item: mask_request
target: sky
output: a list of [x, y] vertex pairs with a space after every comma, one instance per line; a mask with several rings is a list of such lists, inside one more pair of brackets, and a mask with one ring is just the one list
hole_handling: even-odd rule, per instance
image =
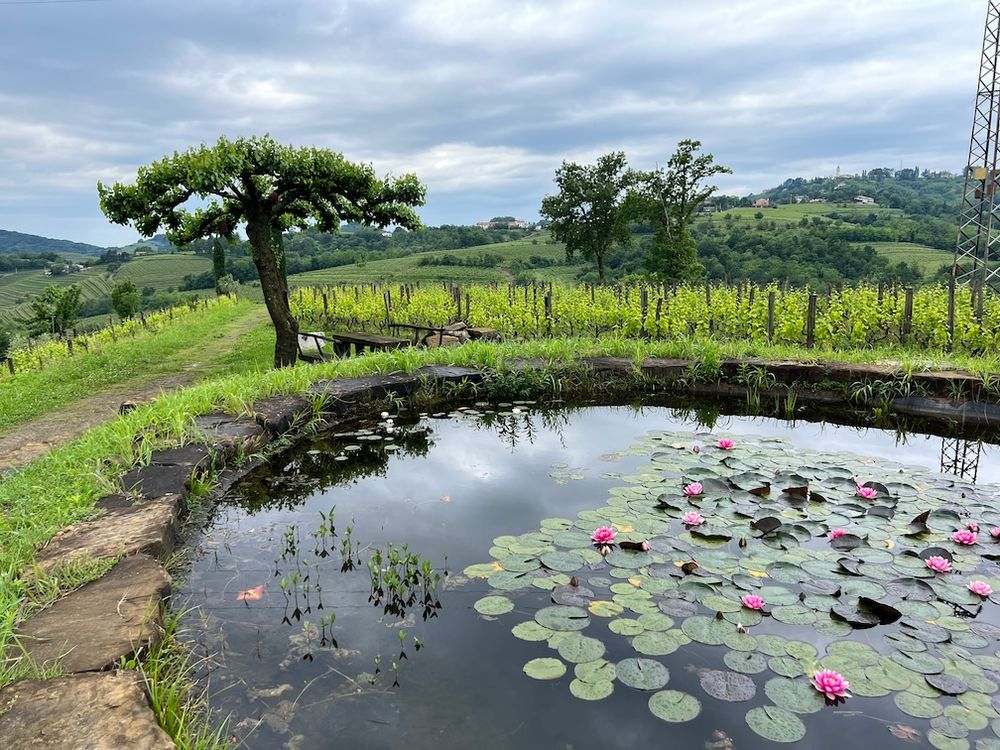
[[723, 193], [742, 195], [772, 187], [790, 177], [826, 176], [880, 166], [960, 170], [967, 155], [986, 4], [980, 0], [718, 0], [698, 3], [675, 0], [269, 0], [0, 0], [0, 228], [108, 246], [135, 241], [135, 230], [110, 224], [99, 211], [96, 182], [130, 181], [143, 164], [217, 138], [268, 133], [286, 143], [330, 148], [386, 174], [416, 173], [429, 189], [421, 215], [426, 225], [469, 224], [503, 214], [533, 220], [562, 160], [588, 162], [609, 151], [624, 150], [635, 169], [664, 165], [680, 139], [695, 138], [734, 173], [715, 182]]

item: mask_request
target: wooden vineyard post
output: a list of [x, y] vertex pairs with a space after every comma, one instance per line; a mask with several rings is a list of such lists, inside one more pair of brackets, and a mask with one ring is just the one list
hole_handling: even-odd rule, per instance
[[462, 319], [467, 323], [469, 323], [471, 302], [471, 296], [469, 292], [466, 292], [464, 296], [465, 296], [465, 317]]
[[904, 345], [911, 335], [912, 329], [913, 306], [914, 290], [909, 287], [905, 289], [904, 298], [904, 309], [900, 340]]
[[645, 328], [648, 311], [648, 291], [644, 285], [641, 289], [640, 297], [641, 319], [641, 326], [640, 331], [644, 334], [646, 333]]
[[12, 357], [6, 357], [6, 363], [8, 367], [9, 371], [11, 375], [16, 375], [14, 361]]
[[327, 294], [324, 292], [322, 295], [323, 308], [324, 314], [324, 319], [329, 319], [329, 302]]
[[816, 316], [817, 298], [816, 294], [810, 293], [808, 301], [806, 328], [806, 348], [813, 348], [815, 341], [815, 332]]
[[767, 336], [769, 342], [773, 341], [775, 324], [775, 310], [776, 294], [774, 290], [770, 290], [768, 296]]
[[544, 297], [544, 310], [546, 321], [547, 336], [552, 334], [552, 294], [550, 290]]
[[660, 325], [662, 309], [664, 300], [663, 297], [658, 297], [656, 307], [655, 314], [656, 336], [660, 338]]
[[709, 328], [710, 333], [714, 333], [714, 320], [712, 315], [711, 296], [711, 287], [710, 282], [706, 281], [705, 290], [706, 310], [708, 318]]
[[67, 350], [69, 355], [72, 356], [74, 355], [74, 351], [73, 340], [72, 338], [67, 337], [66, 341], [67, 345]]

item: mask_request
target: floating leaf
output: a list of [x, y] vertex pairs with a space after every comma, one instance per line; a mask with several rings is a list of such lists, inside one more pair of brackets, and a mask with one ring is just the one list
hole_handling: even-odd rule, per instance
[[589, 625], [590, 619], [586, 610], [578, 607], [557, 605], [540, 609], [535, 615], [536, 622], [545, 627], [555, 631], [575, 631], [584, 629]]
[[513, 627], [511, 631], [514, 636], [522, 640], [531, 641], [544, 641], [548, 639], [557, 632], [532, 621], [528, 621], [519, 624]]
[[806, 731], [805, 726], [796, 714], [778, 706], [766, 705], [753, 708], [748, 711], [745, 718], [746, 722], [755, 733], [764, 738], [775, 742], [786, 743], [792, 743], [800, 741], [805, 735]]
[[579, 699], [583, 700], [594, 701], [606, 698], [612, 694], [614, 690], [614, 684], [610, 681], [599, 681], [589, 682], [575, 679], [570, 682], [569, 689], [572, 695]]
[[767, 681], [764, 686], [764, 690], [768, 698], [775, 704], [780, 707], [796, 713], [805, 714], [815, 713], [825, 706], [825, 698], [807, 679], [803, 678], [794, 679], [785, 677], [776, 677]]
[[669, 679], [669, 670], [658, 661], [640, 658], [630, 658], [618, 662], [616, 666], [616, 674], [619, 681], [630, 687], [641, 690], [658, 690], [666, 685]]
[[767, 670], [767, 661], [762, 655], [754, 653], [734, 651], [730, 651], [725, 654], [723, 659], [727, 667], [737, 672], [748, 674], [756, 674]]
[[942, 712], [942, 707], [936, 700], [919, 696], [909, 692], [901, 692], [895, 694], [893, 698], [896, 705], [900, 710], [907, 714], [916, 718], [929, 719], [939, 716]]
[[571, 633], [559, 641], [557, 649], [561, 658], [570, 663], [581, 663], [594, 661], [601, 658], [606, 650], [603, 642], [597, 639], [581, 635], [577, 633]]
[[941, 660], [927, 653], [913, 652], [903, 652], [897, 651], [890, 656], [892, 660], [901, 666], [914, 672], [925, 675], [936, 674], [943, 672], [944, 666]]
[[673, 653], [681, 646], [681, 642], [678, 638], [675, 631], [650, 631], [641, 634], [632, 639], [632, 646], [637, 652], [652, 656], [663, 656]]
[[473, 606], [476, 611], [481, 614], [491, 616], [496, 616], [504, 614], [513, 610], [514, 606], [513, 602], [506, 597], [500, 596], [488, 596], [478, 600]]
[[587, 608], [590, 613], [596, 616], [603, 617], [614, 617], [624, 612], [624, 607], [617, 602], [604, 600], [595, 600], [589, 603]]
[[927, 683], [943, 694], [955, 696], [960, 695], [968, 691], [969, 687], [965, 682], [957, 677], [945, 674], [925, 674], [924, 677]]
[[531, 659], [524, 666], [523, 670], [528, 676], [538, 680], [552, 680], [560, 678], [565, 674], [567, 669], [565, 664], [558, 659], [549, 657]]
[[659, 718], [665, 721], [674, 723], [690, 721], [700, 713], [701, 703], [693, 696], [676, 690], [664, 690], [651, 696], [648, 703], [650, 711]]
[[735, 672], [716, 670], [710, 670], [700, 673], [700, 684], [707, 694], [717, 699], [732, 702], [740, 702], [752, 699], [756, 693], [756, 687], [752, 679], [746, 675]]

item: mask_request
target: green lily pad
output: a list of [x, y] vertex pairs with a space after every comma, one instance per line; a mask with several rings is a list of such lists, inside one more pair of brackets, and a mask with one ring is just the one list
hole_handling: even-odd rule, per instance
[[729, 651], [724, 655], [723, 660], [731, 670], [745, 674], [756, 674], [767, 670], [767, 662], [764, 656], [757, 653], [753, 653], [736, 651]]
[[909, 692], [901, 692], [894, 695], [893, 699], [897, 707], [905, 713], [916, 718], [929, 719], [934, 718], [942, 714], [943, 710], [941, 705], [936, 700], [915, 695]]
[[640, 653], [652, 656], [663, 656], [675, 652], [682, 644], [676, 635], [677, 631], [649, 631], [636, 636], [632, 641], [633, 648]]
[[734, 672], [718, 670], [709, 670], [701, 673], [700, 678], [701, 686], [706, 693], [717, 699], [730, 702], [740, 702], [752, 699], [756, 693], [756, 687], [752, 679], [744, 674]]
[[669, 670], [658, 661], [640, 658], [630, 658], [618, 662], [616, 666], [616, 674], [619, 681], [630, 687], [641, 690], [658, 690], [666, 685], [669, 679]]
[[797, 742], [804, 738], [806, 731], [805, 726], [796, 714], [781, 707], [770, 705], [754, 707], [748, 711], [745, 718], [746, 722], [755, 733], [764, 738], [774, 742], [787, 743]]
[[608, 627], [613, 633], [624, 636], [635, 636], [641, 634], [646, 630], [638, 620], [626, 618], [620, 618], [612, 620], [608, 623]]
[[798, 660], [791, 657], [779, 657], [768, 658], [768, 667], [777, 674], [787, 677], [798, 677], [805, 674], [805, 669], [802, 663]]
[[590, 621], [587, 611], [579, 607], [557, 605], [544, 608], [535, 613], [535, 620], [541, 625], [555, 631], [575, 631], [584, 629], [589, 625]]
[[912, 652], [903, 652], [897, 651], [891, 655], [891, 659], [899, 665], [916, 673], [925, 675], [941, 673], [944, 669], [944, 665], [941, 660], [928, 653]]
[[613, 681], [616, 677], [616, 669], [615, 664], [602, 658], [589, 662], [579, 663], [575, 665], [574, 672], [576, 679], [587, 682], [596, 682]]
[[567, 669], [566, 665], [558, 659], [549, 657], [534, 658], [525, 664], [523, 670], [528, 676], [538, 680], [552, 680], [560, 678], [566, 673]]
[[734, 626], [725, 621], [703, 616], [694, 616], [685, 619], [681, 626], [681, 630], [692, 640], [708, 645], [723, 645], [726, 635], [735, 630]]
[[930, 744], [939, 750], [968, 750], [971, 746], [967, 739], [963, 738], [953, 738], [945, 735], [937, 730], [932, 728], [927, 733], [927, 737]]
[[602, 657], [605, 651], [605, 646], [602, 641], [573, 632], [560, 640], [557, 650], [560, 656], [566, 661], [574, 664], [594, 661]]
[[648, 703], [650, 711], [658, 718], [665, 721], [675, 723], [690, 721], [696, 717], [701, 711], [701, 703], [693, 696], [676, 690], [664, 690], [651, 696]]
[[514, 605], [512, 601], [506, 597], [500, 596], [488, 596], [478, 600], [474, 605], [474, 609], [481, 614], [491, 616], [498, 616], [509, 612], [514, 609]]
[[610, 681], [583, 681], [579, 679], [575, 679], [570, 682], [569, 689], [572, 695], [582, 700], [595, 701], [604, 699], [611, 695], [614, 690], [614, 684]]
[[764, 690], [768, 698], [775, 704], [780, 707], [796, 713], [805, 714], [815, 713], [824, 707], [826, 701], [823, 695], [804, 677], [798, 678], [776, 677], [767, 681], [764, 686]]
[[514, 636], [522, 640], [531, 641], [544, 641], [549, 639], [556, 632], [533, 621], [527, 621], [514, 626], [511, 631]]

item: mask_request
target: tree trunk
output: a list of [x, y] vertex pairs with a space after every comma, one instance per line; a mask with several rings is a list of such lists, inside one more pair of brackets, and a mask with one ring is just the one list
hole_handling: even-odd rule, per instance
[[298, 357], [298, 323], [291, 313], [288, 300], [288, 290], [279, 268], [272, 244], [272, 236], [269, 222], [263, 219], [251, 219], [247, 225], [247, 234], [251, 247], [253, 260], [258, 272], [265, 303], [275, 329], [276, 337], [274, 361], [275, 368], [294, 365]]
[[595, 253], [598, 271], [598, 279], [600, 284], [603, 285], [605, 282], [605, 274], [604, 257], [603, 253]]

